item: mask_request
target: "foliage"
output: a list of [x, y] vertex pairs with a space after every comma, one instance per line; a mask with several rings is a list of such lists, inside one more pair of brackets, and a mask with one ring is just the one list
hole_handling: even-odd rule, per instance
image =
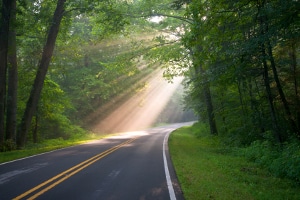
[[[226, 140], [236, 145], [246, 145], [258, 139], [262, 138], [265, 133], [270, 131], [279, 143], [287, 140], [291, 134], [298, 135], [299, 125], [298, 115], [299, 105], [298, 91], [299, 71], [295, 61], [299, 56], [299, 44], [293, 41], [293, 48], [289, 43], [299, 36], [298, 11], [296, 7], [296, 2], [275, 0], [254, 2], [250, 1], [175, 1], [175, 7], [185, 8], [185, 15], [190, 21], [182, 38], [182, 42], [189, 53], [189, 57], [191, 64], [190, 73], [187, 73], [187, 101], [203, 121], [210, 122], [209, 116], [214, 114], [219, 134]], [[280, 56], [277, 52], [282, 48], [286, 50]], [[210, 105], [211, 104], [212, 112], [207, 109]], [[211, 96], [207, 95], [206, 91], [210, 91]], [[207, 97], [211, 97], [211, 102], [209, 102]], [[287, 24], [283, 21], [288, 19]]]
[[[65, 8], [64, 17], [61, 23], [54, 56], [43, 87], [43, 92], [33, 119], [31, 123], [30, 133], [27, 138], [28, 142], [46, 139], [60, 137], [67, 138], [72, 136], [73, 124], [80, 121], [96, 107], [102, 105], [121, 93], [138, 79], [140, 73], [132, 59], [120, 54], [126, 54], [131, 47], [130, 42], [122, 42], [127, 31], [124, 27], [129, 24], [129, 19], [124, 13], [128, 8], [128, 3], [124, 1], [106, 1], [96, 2], [87, 0], [67, 2]], [[34, 79], [41, 57], [48, 32], [52, 22], [52, 16], [56, 5], [56, 1], [18, 1], [16, 21], [17, 39], [17, 52], [19, 68], [18, 107], [17, 123], [21, 123], [21, 117], [25, 110]], [[119, 43], [115, 42], [116, 38]]]
[[12, 139], [8, 139], [10, 140], [5, 140], [3, 144], [0, 145], [0, 152], [4, 152], [16, 150], [17, 148], [16, 144], [15, 143]]
[[248, 147], [243, 150], [245, 157], [251, 161], [255, 162], [264, 167], [277, 176], [282, 177], [286, 177], [294, 180], [300, 183], [300, 144], [298, 140], [294, 139], [293, 141], [287, 142], [281, 146], [275, 145], [268, 141], [255, 141]]
[[[170, 135], [169, 142], [169, 148], [171, 156], [181, 188], [185, 199], [279, 199], [299, 199], [299, 186], [292, 181], [282, 178], [275, 177], [262, 168], [257, 164], [248, 161], [240, 155], [235, 154], [236, 150], [223, 145], [219, 137], [210, 135], [207, 125], [198, 123], [190, 127], [184, 127], [175, 131]], [[238, 149], [239, 153], [243, 149]]]

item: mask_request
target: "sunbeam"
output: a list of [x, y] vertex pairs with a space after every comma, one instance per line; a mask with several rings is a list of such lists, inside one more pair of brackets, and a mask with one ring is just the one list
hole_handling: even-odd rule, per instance
[[146, 86], [144, 90], [137, 93], [131, 97], [116, 109], [105, 117], [98, 121], [93, 123], [94, 124], [91, 128], [92, 131], [96, 133], [106, 133], [119, 132], [132, 131], [144, 129], [150, 127], [155, 121], [160, 113], [164, 108], [167, 104], [173, 94], [182, 82], [182, 78], [179, 77], [174, 79], [172, 83], [167, 82], [163, 77], [163, 70], [159, 70], [156, 72], [151, 74], [146, 81]]

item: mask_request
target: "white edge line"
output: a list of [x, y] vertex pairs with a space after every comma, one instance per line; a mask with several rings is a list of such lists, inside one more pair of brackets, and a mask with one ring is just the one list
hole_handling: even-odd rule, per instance
[[[3, 165], [19, 161], [27, 159], [34, 157], [40, 156], [46, 154], [47, 154], [58, 151], [74, 147], [75, 146], [68, 146], [70, 147], [66, 147], [58, 149], [57, 149], [50, 151], [45, 152], [33, 155], [21, 158], [6, 162], [2, 163], [0, 163], [0, 166]], [[79, 144], [82, 145], [84, 144]]]
[[96, 140], [98, 139], [92, 140], [90, 141], [85, 143], [74, 145], [73, 145], [66, 147], [60, 148], [45, 152], [29, 156], [28, 156], [21, 158], [10, 161], [4, 162], [5, 163], [0, 163], [0, 166], [3, 165], [19, 161], [27, 159], [34, 157], [40, 156], [46, 154], [52, 153], [54, 152], [63, 150], [71, 148], [78, 146], [84, 145], [94, 141], [99, 141], [103, 139], [107, 139], [106, 138], [102, 138], [100, 139]]
[[167, 161], [166, 156], [166, 152], [165, 154], [166, 148], [164, 147], [166, 147], [169, 135], [172, 132], [170, 132], [166, 134], [164, 138], [163, 147], [163, 153], [164, 167], [166, 176], [167, 184], [169, 192], [170, 198], [172, 200], [176, 200], [176, 197], [173, 186], [170, 175]]

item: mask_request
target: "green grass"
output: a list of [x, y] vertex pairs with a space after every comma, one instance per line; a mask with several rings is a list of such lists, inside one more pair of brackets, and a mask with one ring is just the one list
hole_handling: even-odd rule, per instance
[[207, 135], [205, 130], [201, 133], [202, 128], [197, 125], [192, 127], [184, 127], [172, 133], [169, 139], [169, 147], [172, 160], [182, 189], [186, 200], [217, 199], [227, 200], [242, 199], [250, 200], [253, 199], [270, 200], [300, 199], [300, 186], [289, 180], [277, 178], [273, 176], [265, 170], [258, 167], [258, 165], [249, 162], [244, 158], [240, 156], [232, 150], [223, 146], [219, 141], [218, 137]]
[[80, 134], [73, 136], [70, 138], [65, 140], [62, 138], [46, 140], [42, 142], [36, 144], [32, 143], [27, 144], [25, 148], [21, 150], [17, 150], [4, 152], [0, 152], [0, 163], [2, 163], [30, 156], [55, 150], [67, 147], [81, 144], [86, 143], [90, 141], [107, 137], [110, 135], [98, 135], [90, 133], [86, 133], [88, 134]]

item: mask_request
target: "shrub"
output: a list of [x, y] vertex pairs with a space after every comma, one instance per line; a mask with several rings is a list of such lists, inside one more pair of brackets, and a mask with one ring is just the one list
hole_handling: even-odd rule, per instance
[[0, 152], [4, 152], [9, 151], [16, 150], [17, 148], [15, 141], [11, 139], [8, 139], [7, 141], [6, 139], [2, 145], [0, 145]]
[[191, 129], [193, 133], [194, 134], [195, 134], [197, 138], [200, 138], [202, 136], [206, 136], [210, 135], [210, 133], [208, 125], [205, 123], [198, 122], [194, 124]]
[[274, 143], [267, 140], [263, 141], [257, 141], [253, 142], [250, 146], [244, 149], [243, 152], [244, 156], [250, 160], [255, 162], [266, 168], [273, 174], [280, 177], [292, 179], [300, 183], [300, 144], [299, 140], [295, 139], [285, 143], [281, 145], [274, 145]]
[[273, 160], [273, 161], [269, 169], [278, 176], [285, 177], [287, 177], [295, 180], [300, 183], [300, 142], [295, 140], [288, 143], [284, 144], [282, 151], [280, 151], [277, 158]]

